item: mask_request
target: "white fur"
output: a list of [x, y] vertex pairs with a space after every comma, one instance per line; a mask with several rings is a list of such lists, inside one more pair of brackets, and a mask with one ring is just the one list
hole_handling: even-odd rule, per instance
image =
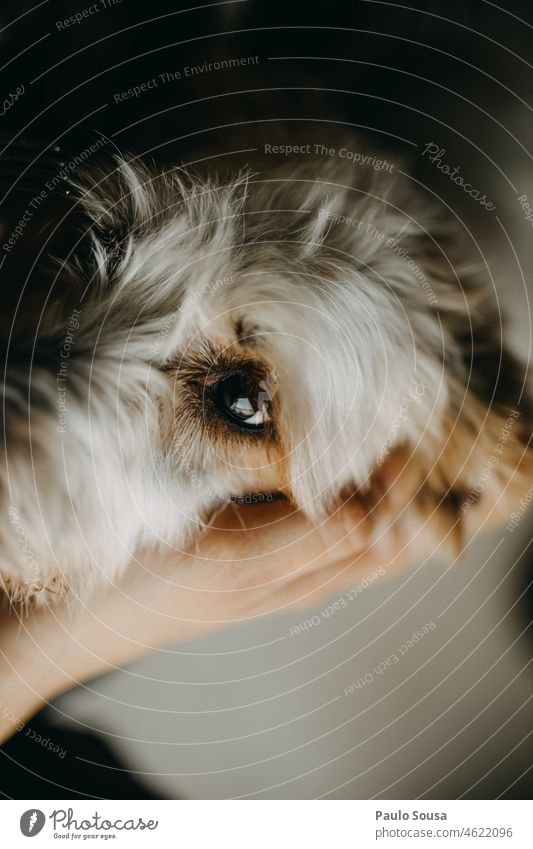
[[[96, 174], [95, 185], [80, 187], [80, 202], [86, 206], [93, 230], [118, 235], [112, 249], [93, 234], [92, 264], [71, 260], [68, 273], [81, 292], [79, 326], [68, 363], [66, 388], [68, 408], [64, 433], [58, 433], [56, 364], [32, 362], [31, 387], [36, 401], [27, 403], [27, 374], [7, 373], [7, 458], [1, 469], [2, 513], [0, 574], [10, 581], [10, 591], [20, 598], [72, 589], [78, 593], [103, 578], [114, 580], [140, 545], [155, 545], [161, 540], [181, 546], [194, 534], [205, 510], [216, 501], [254, 489], [254, 470], [236, 470], [199, 448], [199, 427], [185, 425], [189, 411], [174, 407], [163, 365], [209, 340], [233, 344], [237, 318], [253, 329], [257, 349], [277, 376], [282, 430], [289, 454], [290, 487], [294, 501], [313, 517], [322, 515], [344, 485], [364, 485], [386, 443], [426, 446], [428, 434], [438, 438], [448, 397], [448, 382], [441, 351], [461, 370], [455, 343], [421, 283], [421, 268], [430, 243], [435, 214], [406, 186], [391, 187], [391, 177], [333, 162], [317, 176], [311, 169], [273, 174], [268, 182], [241, 174], [230, 182], [190, 178], [176, 170], [161, 178], [136, 165], [119, 162], [114, 175]], [[435, 274], [430, 285], [441, 311], [460, 311], [460, 288], [450, 296], [450, 282]], [[65, 334], [63, 317], [48, 320], [49, 350], [57, 351]], [[161, 436], [172, 417], [185, 422], [171, 453]], [[364, 222], [359, 227], [334, 219], [341, 215]], [[406, 397], [412, 399], [405, 416], [397, 417]]]

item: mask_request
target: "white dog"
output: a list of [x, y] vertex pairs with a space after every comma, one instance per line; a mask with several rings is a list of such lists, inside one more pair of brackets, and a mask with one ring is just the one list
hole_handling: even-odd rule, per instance
[[458, 232], [407, 179], [341, 160], [305, 158], [300, 165], [288, 164], [259, 175], [192, 176], [179, 169], [158, 175], [134, 160], [114, 162], [109, 173], [92, 173], [76, 188], [87, 217], [87, 230], [58, 274], [69, 276], [71, 295], [47, 309], [33, 340], [10, 340], [4, 389], [5, 455], [0, 478], [2, 505], [0, 572], [6, 592], [15, 600], [62, 598], [66, 591], [82, 592], [103, 575], [113, 580], [139, 546], [188, 542], [212, 508], [243, 495], [258, 502], [282, 492], [315, 521], [355, 491], [371, 503], [371, 521], [387, 515], [387, 498], [379, 488], [383, 468], [393, 460], [416, 468], [419, 485], [407, 509], [429, 533], [443, 536], [482, 525], [489, 516], [507, 516], [531, 469], [531, 412], [520, 399], [520, 366], [501, 346], [497, 299], [488, 282], [474, 275], [464, 261]]

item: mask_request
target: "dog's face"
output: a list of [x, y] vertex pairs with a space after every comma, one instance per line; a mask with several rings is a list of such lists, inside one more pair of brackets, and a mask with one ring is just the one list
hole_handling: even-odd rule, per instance
[[[389, 174], [362, 174], [354, 186], [353, 169], [320, 165], [320, 180], [314, 165], [277, 171], [263, 179], [193, 180], [176, 173], [158, 176], [122, 165], [112, 177], [101, 180], [83, 199], [107, 244], [97, 263], [109, 315], [124, 314], [133, 343], [143, 333], [150, 341], [150, 365], [171, 380], [172, 398], [163, 435], [185, 487], [193, 477], [206, 491], [223, 497], [245, 492], [283, 491], [314, 518], [324, 514], [347, 488], [365, 491], [386, 459], [400, 450], [420, 468], [421, 485], [453, 508], [474, 488], [502, 424], [519, 404], [510, 384], [520, 375], [499, 340], [497, 296], [488, 286], [464, 271], [457, 234], [408, 185], [395, 184]], [[512, 473], [529, 432], [528, 412], [513, 430], [499, 473]]]
[[[498, 464], [483, 487], [484, 517], [514, 478], [520, 490], [525, 446], [530, 434], [529, 411], [518, 411], [515, 363], [501, 348], [494, 293], [467, 274], [456, 259], [456, 237], [411, 189], [401, 185], [391, 190], [391, 175], [364, 175], [353, 185], [353, 174], [329, 164], [318, 180], [313, 166], [269, 175], [267, 179], [196, 180], [179, 173], [159, 175], [121, 162], [112, 174], [96, 174], [78, 192], [88, 218], [79, 258], [69, 268], [80, 289], [80, 325], [69, 377], [82, 400], [88, 400], [92, 430], [81, 408], [61, 447], [76, 474], [68, 480], [70, 505], [78, 517], [92, 514], [91, 528], [99, 528], [99, 505], [120, 545], [111, 546], [111, 559], [127, 556], [137, 544], [170, 535], [182, 540], [206, 508], [244, 494], [284, 493], [314, 519], [333, 507], [348, 492], [370, 493], [384, 464], [397, 455], [418, 470], [420, 485], [415, 502], [428, 515], [448, 513], [452, 526], [461, 521], [508, 416], [518, 413], [506, 435]], [[79, 471], [80, 443], [86, 443], [86, 471]]]
[[[389, 188], [372, 181], [365, 194], [308, 178], [280, 175], [266, 181], [237, 180], [230, 183], [186, 182], [176, 174], [159, 177], [122, 167], [112, 180], [104, 179], [83, 198], [96, 224], [97, 292], [105, 293], [102, 333], [118, 336], [117, 323], [127, 337], [126, 349], [149, 362], [155, 373], [165, 375], [173, 396], [165, 401], [164, 438], [185, 486], [192, 475], [214, 493], [224, 496], [241, 492], [284, 491], [313, 516], [321, 514], [347, 485], [366, 486], [378, 460], [402, 440], [418, 441], [426, 428], [435, 436], [449, 394], [442, 364], [443, 331], [437, 314], [417, 275], [417, 253], [427, 250], [411, 236], [414, 230], [425, 239], [422, 226], [374, 192]], [[412, 237], [415, 257], [400, 257], [399, 235]], [[407, 401], [410, 410], [390, 439], [390, 428]], [[353, 204], [352, 215], [347, 223], [338, 217]]]

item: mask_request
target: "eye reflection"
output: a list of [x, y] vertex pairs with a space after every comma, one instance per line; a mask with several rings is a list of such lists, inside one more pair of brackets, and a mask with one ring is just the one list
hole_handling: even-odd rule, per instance
[[261, 387], [260, 383], [254, 378], [243, 374], [237, 374], [223, 379], [216, 385], [214, 390], [215, 402], [220, 412], [233, 423], [245, 428], [256, 429], [261, 429], [270, 418], [269, 412], [270, 402], [268, 395]]

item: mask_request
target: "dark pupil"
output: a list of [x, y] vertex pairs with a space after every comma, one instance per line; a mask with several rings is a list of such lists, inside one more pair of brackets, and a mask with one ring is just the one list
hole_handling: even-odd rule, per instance
[[224, 379], [217, 384], [216, 391], [217, 406], [229, 418], [241, 424], [251, 428], [260, 428], [264, 423], [266, 413], [268, 409], [268, 400], [260, 390], [258, 384], [253, 380], [241, 374]]

